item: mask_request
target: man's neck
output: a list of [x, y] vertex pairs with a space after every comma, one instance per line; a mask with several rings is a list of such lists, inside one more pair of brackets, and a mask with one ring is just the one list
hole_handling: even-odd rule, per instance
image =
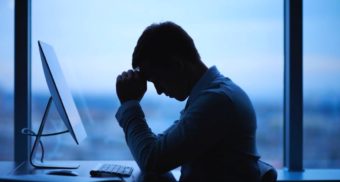
[[190, 93], [191, 91], [199, 80], [201, 79], [208, 69], [207, 66], [202, 63], [201, 63], [196, 66], [197, 67], [192, 67], [191, 73], [191, 77], [189, 85], [190, 87]]

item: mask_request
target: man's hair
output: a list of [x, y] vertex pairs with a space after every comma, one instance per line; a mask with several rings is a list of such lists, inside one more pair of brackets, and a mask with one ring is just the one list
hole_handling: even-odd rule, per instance
[[149, 65], [163, 65], [170, 62], [174, 57], [179, 58], [184, 61], [193, 63], [200, 62], [200, 57], [198, 52], [191, 37], [181, 27], [176, 24], [172, 22], [163, 22], [165, 23], [153, 24], [146, 28], [138, 40], [137, 44], [134, 50], [132, 60], [132, 67], [135, 68], [145, 62], [152, 63]]

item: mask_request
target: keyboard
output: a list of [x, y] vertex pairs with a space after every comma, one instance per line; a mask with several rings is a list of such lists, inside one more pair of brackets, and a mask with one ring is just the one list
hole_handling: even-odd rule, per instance
[[131, 176], [132, 172], [133, 172], [133, 168], [131, 167], [121, 165], [113, 164], [101, 164], [97, 166], [97, 167], [90, 171], [90, 175], [93, 177], [108, 177], [112, 176], [127, 177]]

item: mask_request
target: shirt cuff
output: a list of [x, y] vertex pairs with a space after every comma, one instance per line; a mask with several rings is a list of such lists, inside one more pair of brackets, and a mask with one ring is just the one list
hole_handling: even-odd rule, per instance
[[126, 110], [127, 109], [131, 107], [139, 105], [139, 101], [137, 100], [129, 100], [121, 104], [120, 109]]
[[144, 119], [144, 114], [141, 108], [138, 100], [130, 100], [125, 102], [119, 107], [119, 108], [115, 116], [119, 123], [122, 128], [124, 128], [125, 124], [130, 120], [136, 117], [143, 117]]

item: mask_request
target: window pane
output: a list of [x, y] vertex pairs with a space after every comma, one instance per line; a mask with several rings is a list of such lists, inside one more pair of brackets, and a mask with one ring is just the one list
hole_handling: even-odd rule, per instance
[[304, 124], [304, 166], [307, 168], [327, 168], [340, 167], [340, 144], [339, 140], [340, 136], [340, 86], [339, 82], [340, 74], [340, 53], [339, 49], [340, 41], [340, 10], [340, 1], [336, 0], [320, 1], [322, 0], [309, 0], [304, 2], [303, 13], [304, 11], [304, 36], [303, 40], [304, 54], [304, 71]]
[[[53, 45], [57, 53], [62, 68], [75, 97], [89, 135], [85, 143], [77, 147], [69, 136], [50, 138], [45, 142], [53, 148], [48, 150], [67, 150], [77, 152], [72, 155], [66, 155], [71, 159], [131, 159], [123, 134], [116, 121], [114, 115], [119, 105], [115, 92], [115, 77], [124, 70], [131, 68], [131, 55], [138, 38], [147, 25], [152, 23], [170, 20], [180, 25], [192, 36], [204, 62], [209, 66], [216, 65], [224, 75], [229, 77], [241, 86], [249, 95], [255, 106], [258, 120], [258, 141], [259, 151], [263, 158], [278, 167], [282, 166], [282, 116], [283, 84], [283, 2], [266, 0], [256, 1], [178, 1], [160, 1], [150, 0], [138, 2], [120, 1], [90, 1], [68, 1], [56, 0], [52, 1], [34, 0], [33, 5], [32, 47], [33, 65], [33, 118], [35, 129], [40, 119], [48, 97], [48, 92], [41, 66], [37, 44], [37, 40], [42, 40]], [[154, 132], [159, 133], [172, 124], [178, 117], [185, 103], [180, 103], [158, 95], [150, 83], [147, 93], [142, 102], [149, 123]], [[61, 122], [56, 121], [47, 129], [54, 130], [61, 130], [63, 126]], [[55, 152], [53, 158], [68, 158]]]
[[14, 84], [14, 0], [0, 0], [0, 20], [1, 24], [0, 29], [0, 90], [0, 144], [1, 148], [0, 153], [0, 160], [13, 160], [14, 154], [13, 150], [14, 144], [13, 140], [14, 136], [13, 129], [14, 131], [14, 114], [13, 116], [14, 102], [13, 92]]

